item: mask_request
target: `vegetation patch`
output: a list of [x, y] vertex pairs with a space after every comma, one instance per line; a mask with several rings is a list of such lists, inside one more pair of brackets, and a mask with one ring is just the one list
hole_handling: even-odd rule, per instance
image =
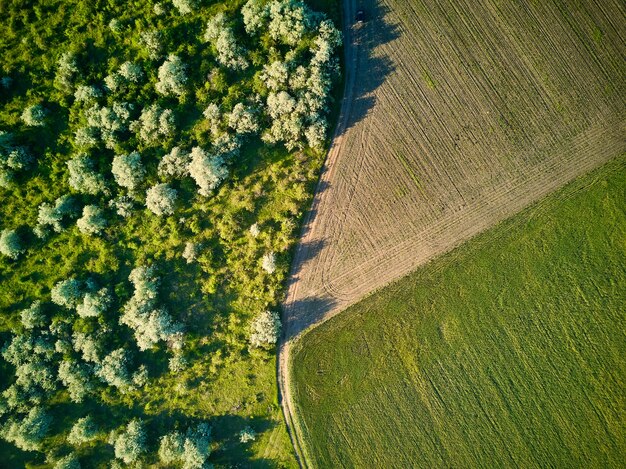
[[626, 327], [626, 252], [626, 211], [624, 205], [626, 181], [626, 157], [622, 156], [450, 253], [367, 298], [306, 334], [296, 345], [292, 366], [294, 395], [308, 456], [317, 467], [485, 467], [504, 466], [541, 467], [552, 466], [619, 467], [626, 451], [624, 424], [626, 379], [624, 331]]
[[0, 230], [0, 348], [0, 461], [9, 467], [121, 467], [143, 465], [194, 468], [242, 463], [264, 467], [296, 465], [276, 400], [274, 347], [282, 327], [277, 309], [303, 212], [308, 205], [328, 140], [328, 117], [334, 105], [331, 94], [340, 74], [337, 52], [342, 36], [333, 24], [339, 19], [326, 2], [318, 2], [331, 17], [298, 0], [242, 0], [115, 1], [55, 1], [3, 2], [0, 26]]

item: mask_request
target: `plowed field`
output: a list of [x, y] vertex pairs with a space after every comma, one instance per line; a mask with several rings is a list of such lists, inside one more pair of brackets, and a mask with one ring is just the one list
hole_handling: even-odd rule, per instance
[[[343, 124], [334, 143], [296, 260], [286, 302], [286, 325], [288, 338], [373, 291], [515, 213], [578, 176], [606, 162], [626, 149], [626, 4], [619, 0], [559, 0], [548, 2], [481, 0], [360, 0], [359, 5], [366, 13], [366, 23], [353, 26], [347, 44], [347, 81], [354, 84], [345, 97]], [[348, 15], [353, 15], [356, 3], [347, 1]]]

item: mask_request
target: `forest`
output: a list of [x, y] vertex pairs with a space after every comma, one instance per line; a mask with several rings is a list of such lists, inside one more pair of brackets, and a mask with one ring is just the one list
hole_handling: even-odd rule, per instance
[[246, 465], [292, 466], [294, 461], [276, 399], [274, 348], [281, 331], [279, 308], [292, 252], [327, 146], [341, 75], [338, 53], [341, 43], [336, 7], [291, 0], [207, 1], [203, 0], [141, 1], [32, 0], [0, 3], [0, 104], [0, 344], [2, 351], [0, 362], [0, 457], [11, 467], [170, 467], [195, 468]]

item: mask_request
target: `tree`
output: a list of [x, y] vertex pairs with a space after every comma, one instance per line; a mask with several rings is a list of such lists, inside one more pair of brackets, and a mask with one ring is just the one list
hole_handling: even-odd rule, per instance
[[98, 434], [98, 428], [94, 420], [90, 415], [77, 420], [72, 427], [68, 435], [67, 439], [69, 443], [76, 446], [93, 440]]
[[31, 126], [45, 126], [45, 119], [47, 112], [44, 107], [40, 104], [35, 104], [25, 108], [21, 116], [21, 118], [26, 125]]
[[39, 449], [42, 441], [47, 433], [52, 419], [43, 408], [37, 406], [32, 408], [22, 420], [17, 420], [14, 418], [10, 418], [3, 427], [1, 431], [1, 435], [5, 440], [14, 444], [19, 448], [25, 451], [31, 451]]
[[290, 46], [296, 46], [310, 29], [314, 21], [314, 16], [310, 10], [300, 0], [274, 0], [269, 5], [269, 13], [270, 19], [268, 28], [270, 36], [275, 40]]
[[65, 280], [60, 281], [55, 284], [51, 291], [51, 299], [56, 304], [70, 309], [74, 309], [82, 299], [83, 293], [83, 283], [73, 277]]
[[158, 172], [161, 177], [168, 178], [181, 178], [189, 174], [188, 166], [189, 166], [191, 159], [190, 153], [183, 150], [179, 147], [173, 147], [171, 151], [163, 157], [158, 166]]
[[269, 252], [264, 255], [262, 259], [262, 267], [267, 273], [272, 274], [275, 272], [276, 268], [276, 258], [274, 252]]
[[196, 260], [200, 250], [200, 244], [191, 242], [187, 242], [184, 249], [182, 256], [187, 262], [189, 264]]
[[161, 35], [160, 31], [145, 31], [140, 34], [140, 43], [146, 50], [150, 59], [155, 60], [161, 57], [161, 53], [163, 48], [161, 40]]
[[42, 309], [42, 305], [40, 301], [35, 301], [27, 308], [21, 311], [20, 316], [22, 324], [26, 329], [32, 329], [45, 326], [47, 322], [47, 319]]
[[127, 155], [118, 155], [114, 157], [112, 165], [112, 173], [118, 185], [126, 188], [132, 191], [138, 188], [145, 176], [146, 172], [141, 160], [141, 155], [137, 152], [133, 152]]
[[134, 63], [129, 61], [125, 61], [119, 68], [118, 73], [122, 78], [128, 82], [136, 83], [140, 82], [144, 75], [143, 71], [140, 64]]
[[54, 466], [54, 469], [82, 469], [78, 458], [74, 453], [70, 453], [57, 461]]
[[89, 292], [85, 293], [82, 303], [79, 303], [76, 308], [77, 314], [81, 317], [85, 318], [90, 317], [97, 317], [104, 313], [109, 307], [112, 301], [111, 294], [107, 288], [103, 288], [96, 292]]
[[266, 28], [269, 15], [269, 11], [264, 1], [260, 0], [250, 0], [242, 7], [241, 12], [243, 19], [246, 32], [251, 35], [257, 34], [257, 33]]
[[250, 343], [255, 347], [263, 347], [263, 346], [276, 344], [280, 335], [281, 325], [280, 315], [276, 312], [266, 311], [256, 316], [251, 325]]
[[195, 427], [188, 428], [184, 436], [180, 432], [175, 431], [166, 435], [161, 438], [158, 452], [160, 461], [166, 464], [171, 464], [182, 463], [183, 469], [200, 469], [204, 466], [211, 452], [211, 430], [207, 423], [202, 423]]
[[5, 229], [0, 233], [0, 253], [14, 260], [16, 260], [25, 250], [21, 238], [15, 230]]
[[108, 205], [115, 210], [117, 214], [125, 218], [129, 217], [132, 213], [134, 206], [134, 202], [132, 198], [126, 195], [122, 195], [110, 200]]
[[199, 188], [199, 194], [205, 196], [209, 196], [214, 189], [227, 177], [228, 171], [226, 167], [222, 156], [209, 156], [201, 147], [193, 147], [191, 153], [191, 162], [189, 166], [189, 172], [191, 176], [195, 181]]
[[168, 184], [160, 183], [147, 190], [146, 197], [146, 205], [149, 210], [157, 216], [170, 215], [174, 213], [176, 199], [177, 197], [177, 191], [169, 186]]
[[72, 341], [74, 350], [82, 354], [83, 360], [97, 364], [101, 362], [100, 357], [102, 353], [102, 348], [99, 340], [91, 335], [77, 331], [75, 331], [72, 336]]
[[124, 463], [129, 464], [138, 460], [142, 454], [146, 453], [147, 449], [146, 442], [146, 435], [143, 423], [140, 419], [135, 419], [130, 421], [125, 430], [125, 431], [118, 435], [114, 443], [115, 457], [121, 459]]
[[81, 403], [86, 395], [93, 390], [93, 385], [90, 380], [91, 370], [89, 366], [73, 360], [64, 360], [59, 366], [58, 375], [59, 379], [68, 390], [71, 400], [76, 403]]
[[217, 59], [220, 64], [228, 68], [235, 70], [245, 70], [248, 66], [248, 62], [244, 57], [245, 49], [238, 44], [234, 33], [231, 27], [227, 24], [225, 14], [219, 13], [208, 21], [204, 37], [204, 40], [210, 42], [214, 47], [217, 53]]
[[67, 166], [69, 171], [69, 186], [79, 192], [94, 195], [106, 192], [106, 183], [104, 177], [95, 170], [95, 165], [92, 159], [87, 154], [78, 154], [67, 162]]
[[181, 15], [185, 15], [191, 13], [197, 6], [197, 0], [172, 0], [173, 5], [175, 6]]
[[128, 368], [129, 354], [126, 350], [119, 348], [108, 354], [96, 367], [96, 374], [104, 383], [117, 388], [123, 393], [134, 388], [132, 384], [131, 374]]
[[139, 120], [132, 123], [130, 129], [138, 134], [138, 137], [146, 143], [153, 143], [164, 137], [168, 137], [174, 134], [175, 130], [174, 117], [172, 110], [168, 109], [163, 110], [158, 104], [152, 104], [142, 110]]
[[102, 93], [101, 89], [95, 86], [91, 85], [80, 85], [76, 87], [74, 95], [75, 101], [81, 103], [88, 103], [93, 102], [102, 97]]
[[74, 199], [67, 194], [56, 199], [54, 206], [44, 202], [38, 207], [38, 221], [39, 225], [46, 226], [50, 225], [57, 232], [61, 232], [64, 228], [64, 221], [77, 215], [79, 211]]
[[74, 78], [78, 71], [77, 60], [74, 53], [69, 51], [62, 54], [57, 63], [57, 70], [55, 78], [55, 83], [60, 90], [67, 93], [71, 91]]
[[237, 103], [234, 107], [232, 111], [227, 118], [229, 127], [233, 129], [238, 134], [246, 134], [257, 133], [259, 129], [259, 125], [257, 117], [253, 109], [245, 106], [241, 103]]
[[178, 56], [174, 55], [170, 55], [166, 61], [158, 68], [158, 81], [155, 86], [156, 91], [161, 94], [168, 96], [180, 96], [184, 94], [186, 89], [186, 84], [188, 80], [186, 72], [186, 66]]
[[104, 211], [100, 208], [94, 205], [86, 205], [83, 209], [83, 214], [81, 218], [77, 220], [77, 227], [82, 234], [94, 235], [100, 234], [100, 232], [107, 227], [107, 220]]

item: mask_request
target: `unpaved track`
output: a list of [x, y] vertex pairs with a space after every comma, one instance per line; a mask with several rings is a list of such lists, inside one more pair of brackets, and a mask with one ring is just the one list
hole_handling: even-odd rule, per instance
[[[339, 123], [295, 257], [284, 307], [284, 339], [279, 349], [278, 380], [290, 434], [294, 428], [287, 375], [290, 342], [304, 330], [344, 309], [364, 296], [411, 271], [626, 150], [626, 70], [626, 5], [619, 0], [556, 0], [552, 2], [511, 2], [460, 0], [358, 0], [371, 18], [359, 31], [345, 30], [346, 90]], [[357, 0], [345, 0], [344, 19], [352, 21]], [[303, 453], [297, 441], [293, 441], [299, 456]], [[352, 43], [354, 31], [359, 44]]]

